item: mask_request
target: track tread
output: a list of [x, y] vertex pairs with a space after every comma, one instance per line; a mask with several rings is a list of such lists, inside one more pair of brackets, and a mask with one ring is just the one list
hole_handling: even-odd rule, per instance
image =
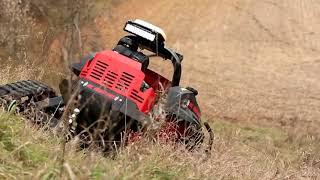
[[4, 85], [0, 86], [0, 98], [5, 98], [3, 97], [11, 96], [16, 98], [20, 98], [26, 96], [34, 96], [39, 95], [43, 93], [54, 93], [53, 89], [37, 81], [31, 80], [23, 80], [25, 81], [20, 81]]

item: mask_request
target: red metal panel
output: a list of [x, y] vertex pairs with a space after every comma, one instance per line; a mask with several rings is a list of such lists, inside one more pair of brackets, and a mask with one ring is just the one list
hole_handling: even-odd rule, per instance
[[148, 89], [143, 92], [140, 89], [146, 75], [141, 71], [141, 63], [119, 54], [113, 51], [102, 51], [104, 52], [97, 53], [93, 60], [87, 63], [80, 74], [80, 77], [88, 80], [105, 87], [115, 92], [116, 93], [126, 97], [136, 103], [140, 111], [147, 113], [151, 110], [156, 96], [153, 88]]

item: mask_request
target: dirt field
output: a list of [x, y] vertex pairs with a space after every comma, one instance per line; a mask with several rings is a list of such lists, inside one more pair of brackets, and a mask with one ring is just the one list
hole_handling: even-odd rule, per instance
[[[95, 20], [95, 24], [101, 29], [100, 33], [106, 48], [111, 48], [118, 39], [124, 22], [128, 19], [142, 18], [163, 27], [168, 36], [167, 44], [185, 55], [185, 60], [183, 64], [183, 84], [193, 86], [199, 89], [202, 109], [209, 117], [215, 117], [227, 119], [234, 121], [252, 121], [267, 124], [286, 126], [295, 126], [297, 121], [306, 126], [313, 126], [320, 123], [320, 78], [317, 73], [320, 68], [320, 12], [320, 3], [315, 0], [285, 0], [281, 1], [273, 0], [212, 0], [194, 1], [164, 0], [160, 1], [152, 0], [130, 0], [125, 3], [121, 3]], [[166, 68], [157, 67], [160, 71]]]

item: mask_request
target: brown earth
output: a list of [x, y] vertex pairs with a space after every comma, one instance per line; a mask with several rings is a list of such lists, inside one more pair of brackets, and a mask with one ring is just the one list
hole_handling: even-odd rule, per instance
[[[119, 4], [96, 19], [95, 23], [101, 41], [105, 48], [111, 48], [123, 34], [122, 27], [126, 20], [138, 18], [149, 21], [163, 28], [168, 36], [168, 45], [184, 54], [185, 58], [183, 65], [183, 84], [196, 87], [200, 92], [200, 103], [205, 114], [214, 117], [228, 119], [234, 121], [251, 121], [269, 124], [287, 126], [295, 126], [296, 122], [309, 126], [320, 125], [320, 78], [317, 73], [320, 68], [320, 3], [315, 0], [285, 0], [281, 1], [273, 0], [208, 0], [196, 1], [164, 0], [160, 1], [154, 0], [129, 0]], [[166, 68], [156, 68], [161, 71]]]

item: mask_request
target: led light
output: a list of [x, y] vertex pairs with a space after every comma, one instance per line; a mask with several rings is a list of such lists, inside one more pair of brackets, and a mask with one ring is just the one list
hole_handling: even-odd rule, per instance
[[146, 31], [144, 31], [144, 30], [134, 26], [130, 24], [127, 24], [125, 28], [125, 30], [129, 32], [142, 37], [151, 41], [154, 41], [155, 39], [155, 35]]
[[154, 25], [142, 20], [138, 19], [137, 18], [134, 22], [148, 28], [153, 30], [158, 33], [162, 35], [165, 41], [167, 38], [167, 37], [164, 31], [162, 31], [164, 30]]

